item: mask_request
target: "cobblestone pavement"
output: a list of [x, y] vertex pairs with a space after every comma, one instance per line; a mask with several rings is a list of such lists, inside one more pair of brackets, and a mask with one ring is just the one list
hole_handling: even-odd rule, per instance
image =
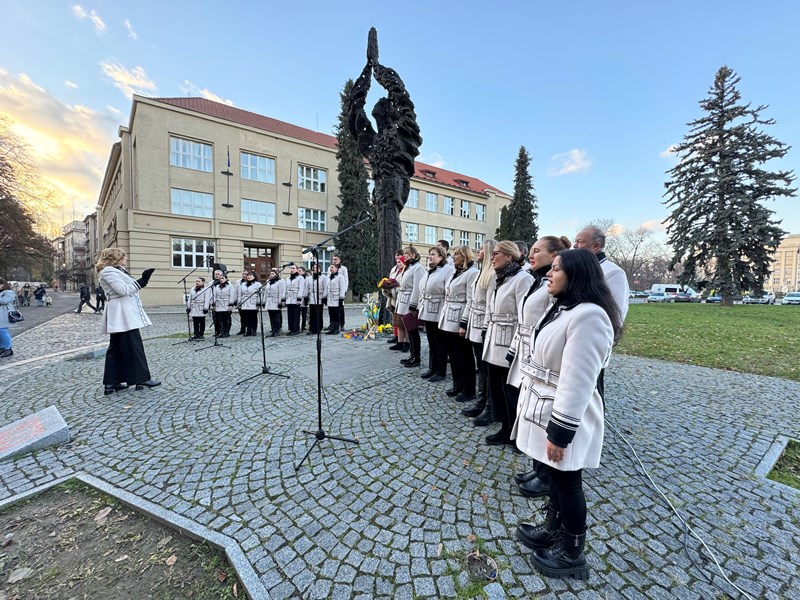
[[[585, 473], [590, 521], [586, 554], [593, 572], [588, 582], [542, 579], [528, 564], [525, 549], [514, 540], [515, 525], [535, 512], [539, 504], [517, 494], [509, 477], [528, 466], [526, 457], [482, 444], [485, 429], [475, 429], [458, 412], [462, 406], [444, 396], [445, 385], [422, 381], [418, 370], [398, 368], [399, 354], [388, 351], [383, 341], [363, 342], [323, 335], [324, 396], [323, 423], [328, 434], [359, 438], [359, 446], [323, 439], [296, 473], [295, 468], [313, 440], [302, 432], [317, 429], [315, 337], [267, 338], [267, 361], [273, 372], [293, 375], [290, 380], [261, 374], [261, 347], [255, 338], [230, 337], [224, 347], [195, 352], [202, 345], [164, 336], [186, 331], [185, 316], [167, 309], [150, 311], [154, 326], [143, 331], [152, 374], [164, 382], [160, 388], [102, 396], [103, 359], [65, 360], [65, 355], [36, 359], [52, 353], [104, 343], [92, 315], [65, 314], [16, 338], [14, 362], [0, 366], [0, 426], [54, 403], [71, 428], [72, 443], [0, 463], [0, 501], [80, 470], [237, 540], [271, 598], [465, 598], [478, 593], [463, 568], [464, 555], [478, 546], [498, 561], [499, 578], [481, 589], [488, 598], [709, 598], [742, 596], [721, 579], [663, 502], [647, 484], [620, 435], [608, 430], [602, 468]], [[650, 473], [712, 550], [731, 579], [755, 598], [800, 598], [800, 494], [753, 474], [778, 435], [800, 438], [800, 383], [629, 357], [615, 356], [606, 377], [610, 421], [633, 445]], [[347, 324], [354, 325], [360, 316], [353, 310]]]

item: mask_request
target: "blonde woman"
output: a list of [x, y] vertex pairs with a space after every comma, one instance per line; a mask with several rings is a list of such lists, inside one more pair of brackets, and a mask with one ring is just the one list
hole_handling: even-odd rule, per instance
[[459, 332], [470, 342], [475, 359], [477, 378], [477, 403], [472, 407], [462, 410], [462, 415], [475, 418], [472, 423], [476, 426], [487, 426], [494, 422], [490, 404], [487, 400], [488, 394], [488, 387], [486, 383], [486, 367], [482, 359], [483, 351], [483, 326], [486, 310], [486, 296], [489, 285], [495, 277], [495, 273], [491, 263], [491, 257], [496, 244], [495, 240], [486, 240], [478, 251], [475, 259], [479, 265], [479, 274], [475, 279], [460, 324]]
[[134, 384], [137, 390], [160, 385], [160, 381], [155, 381], [151, 377], [139, 329], [152, 324], [145, 312], [138, 292], [148, 284], [154, 269], [146, 269], [137, 281], [126, 271], [127, 254], [119, 248], [108, 248], [102, 251], [96, 266], [100, 284], [104, 290], [107, 300], [100, 332], [110, 334], [110, 341], [106, 356], [104, 375], [103, 379], [105, 396]]
[[419, 264], [420, 254], [414, 246], [404, 247], [405, 269], [398, 290], [396, 313], [400, 315], [408, 335], [410, 348], [410, 356], [400, 361], [404, 366], [412, 368], [417, 367], [421, 364], [420, 354], [421, 350], [421, 343], [419, 329], [420, 321], [418, 317], [419, 312], [418, 307], [420, 299], [420, 284], [425, 275], [425, 269]]
[[508, 384], [509, 363], [507, 356], [518, 322], [518, 307], [522, 302], [533, 281], [531, 275], [523, 271], [519, 262], [521, 254], [515, 242], [505, 240], [498, 243], [492, 254], [492, 266], [495, 272], [495, 278], [490, 284], [487, 290], [487, 301], [484, 328], [486, 332], [482, 359], [487, 363], [487, 377], [490, 397], [493, 412], [502, 425], [499, 431], [486, 437], [486, 444], [491, 445], [514, 445], [510, 437], [512, 425], [515, 420], [519, 390]]
[[446, 284], [445, 304], [439, 318], [439, 328], [443, 334], [453, 378], [453, 387], [445, 392], [448, 396], [455, 397], [457, 401], [465, 402], [475, 400], [475, 361], [471, 344], [465, 335], [465, 331], [461, 327], [462, 320], [466, 319], [465, 309], [469, 301], [473, 286], [479, 274], [474, 265], [472, 252], [468, 245], [455, 247], [452, 257], [455, 271]]

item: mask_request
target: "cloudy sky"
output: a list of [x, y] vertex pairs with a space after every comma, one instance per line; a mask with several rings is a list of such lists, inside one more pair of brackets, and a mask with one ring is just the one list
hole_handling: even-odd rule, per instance
[[[571, 235], [588, 220], [608, 218], [628, 229], [645, 224], [659, 231], [668, 212], [661, 202], [666, 172], [675, 162], [668, 150], [686, 134], [686, 123], [702, 115], [697, 102], [705, 97], [719, 66], [727, 65], [743, 78], [739, 88], [745, 101], [770, 107], [763, 114], [777, 122], [768, 132], [794, 148], [779, 167], [800, 171], [800, 113], [797, 109], [800, 3], [793, 0], [759, 2], [731, 0], [607, 1], [430, 2], [412, 0], [402, 3], [306, 1], [294, 3], [122, 0], [72, 3], [55, 0], [5, 0], [0, 28], [4, 51], [0, 57], [0, 113], [13, 120], [14, 130], [28, 142], [47, 180], [59, 193], [62, 219], [81, 218], [96, 205], [102, 175], [119, 126], [127, 124], [133, 93], [158, 97], [201, 96], [330, 134], [339, 110], [339, 91], [347, 78], [356, 78], [364, 64], [367, 29], [378, 28], [381, 62], [399, 71], [415, 102], [423, 139], [420, 160], [480, 178], [510, 193], [513, 188], [513, 166], [520, 144], [530, 150], [542, 234]], [[780, 200], [769, 204], [790, 233], [800, 233], [800, 200]]]

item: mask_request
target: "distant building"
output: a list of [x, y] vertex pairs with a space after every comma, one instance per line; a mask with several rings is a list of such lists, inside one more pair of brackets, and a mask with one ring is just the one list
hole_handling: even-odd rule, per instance
[[55, 253], [55, 267], [54, 271], [61, 290], [77, 290], [81, 283], [86, 282], [86, 270], [89, 260], [85, 222], [76, 220], [62, 226], [62, 235], [53, 241]]
[[772, 272], [765, 286], [766, 289], [776, 294], [783, 294], [793, 291], [800, 291], [800, 234], [792, 234], [784, 238], [773, 256]]
[[[145, 267], [157, 268], [143, 295], [149, 303], [179, 304], [182, 291], [175, 283], [197, 266], [206, 277], [213, 262], [224, 263], [237, 279], [242, 268], [254, 269], [262, 280], [271, 266], [289, 262], [309, 262], [300, 251], [320, 241], [338, 228], [334, 218], [339, 204], [335, 137], [201, 98], [149, 98], [134, 96], [129, 123], [119, 129], [120, 141], [112, 146], [98, 200], [97, 223], [99, 249], [116, 245], [129, 253], [129, 269], [136, 277]], [[418, 162], [409, 200], [401, 215], [404, 242], [418, 244], [423, 252], [440, 238], [477, 248], [496, 231], [501, 208], [512, 200], [508, 195], [476, 178]], [[332, 254], [325, 249], [319, 258], [326, 268]]]

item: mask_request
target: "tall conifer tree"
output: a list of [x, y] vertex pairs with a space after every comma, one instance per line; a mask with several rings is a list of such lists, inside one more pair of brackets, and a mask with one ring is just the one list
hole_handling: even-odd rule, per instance
[[670, 268], [682, 262], [679, 282], [693, 285], [699, 278], [708, 279], [708, 287], [722, 293], [726, 303], [732, 304], [731, 296], [746, 291], [761, 291], [770, 271], [770, 255], [778, 246], [784, 233], [773, 216], [774, 212], [764, 207], [763, 202], [781, 196], [794, 196], [797, 189], [790, 187], [795, 178], [793, 171], [770, 171], [761, 167], [770, 160], [783, 158], [790, 148], [762, 131], [763, 127], [775, 124], [773, 120], [760, 117], [766, 106], [753, 107], [741, 103], [741, 96], [736, 87], [740, 80], [737, 74], [724, 65], [718, 71], [707, 97], [699, 103], [706, 114], [688, 124], [690, 130], [675, 150], [681, 162], [667, 172], [671, 178], [666, 184], [664, 204], [672, 210], [667, 222], [668, 241], [674, 250]]
[[[337, 175], [340, 188], [338, 214], [336, 218], [339, 232], [364, 217], [364, 211], [374, 212], [369, 192], [368, 173], [363, 159], [358, 150], [357, 144], [348, 130], [347, 119], [347, 109], [353, 81], [348, 79], [340, 95], [341, 110], [335, 130], [337, 141]], [[378, 266], [378, 250], [377, 227], [375, 222], [369, 221], [357, 229], [336, 239], [336, 246], [348, 271], [351, 288], [356, 298], [375, 290], [379, 279]]]
[[501, 209], [501, 222], [496, 232], [497, 240], [525, 241], [530, 247], [538, 237], [538, 221], [537, 203], [533, 188], [532, 177], [529, 172], [531, 162], [531, 158], [525, 147], [521, 145], [515, 165], [514, 191], [512, 201], [508, 206]]

